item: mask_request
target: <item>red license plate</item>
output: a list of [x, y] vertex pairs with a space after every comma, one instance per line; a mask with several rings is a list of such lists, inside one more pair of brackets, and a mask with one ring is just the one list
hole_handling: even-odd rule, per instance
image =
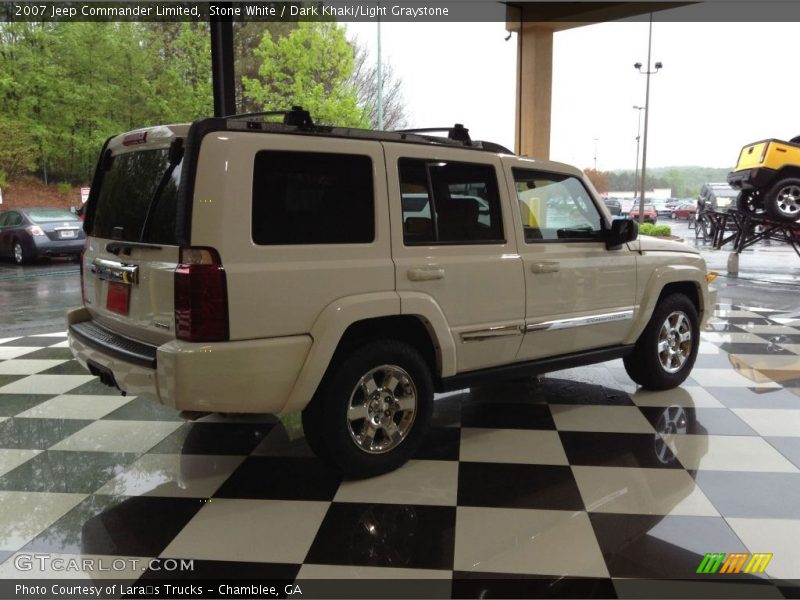
[[106, 308], [110, 311], [125, 315], [127, 315], [129, 310], [129, 306], [130, 286], [120, 283], [110, 282], [108, 285], [108, 290]]

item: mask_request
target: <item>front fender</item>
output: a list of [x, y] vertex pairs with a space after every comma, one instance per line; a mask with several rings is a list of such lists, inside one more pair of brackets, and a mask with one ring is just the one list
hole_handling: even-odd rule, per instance
[[634, 324], [624, 343], [629, 344], [635, 343], [648, 323], [663, 289], [671, 283], [691, 283], [695, 285], [700, 302], [699, 310], [701, 326], [713, 312], [713, 301], [705, 277], [707, 272], [701, 258], [697, 264], [666, 264], [654, 268], [644, 286], [644, 291], [635, 317]]

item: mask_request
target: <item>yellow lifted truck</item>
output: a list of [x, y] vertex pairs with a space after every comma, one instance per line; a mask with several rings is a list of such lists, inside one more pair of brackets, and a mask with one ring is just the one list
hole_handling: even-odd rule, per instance
[[741, 190], [737, 200], [738, 209], [752, 214], [763, 213], [775, 220], [783, 222], [793, 222], [800, 219], [800, 135], [787, 142], [774, 139], [764, 140], [744, 146], [741, 150], [735, 170], [727, 175], [728, 183], [735, 189]]

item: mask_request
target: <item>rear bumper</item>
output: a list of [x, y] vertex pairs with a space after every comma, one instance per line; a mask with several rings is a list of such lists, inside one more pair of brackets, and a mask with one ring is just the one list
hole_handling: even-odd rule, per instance
[[775, 178], [777, 171], [763, 167], [736, 171], [728, 173], [727, 178], [728, 183], [735, 189], [744, 190], [748, 190], [764, 188], [770, 185]]
[[55, 241], [51, 240], [45, 236], [34, 236], [31, 243], [37, 255], [42, 256], [78, 256], [83, 251], [84, 247], [85, 239], [79, 239], [63, 241]]
[[68, 314], [70, 350], [84, 367], [110, 371], [119, 389], [130, 394], [146, 396], [181, 411], [248, 413], [281, 413], [288, 399], [313, 342], [309, 336], [296, 336], [258, 340], [199, 344], [174, 340], [156, 347], [116, 335], [95, 323], [86, 309], [81, 307]]

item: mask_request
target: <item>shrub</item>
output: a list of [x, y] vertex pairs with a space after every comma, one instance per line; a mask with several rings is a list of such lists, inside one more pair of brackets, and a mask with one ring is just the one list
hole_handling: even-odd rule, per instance
[[670, 226], [666, 225], [655, 225], [652, 230], [652, 235], [657, 236], [666, 237], [671, 236], [671, 230]]
[[67, 182], [63, 182], [58, 184], [58, 190], [60, 194], [65, 196], [69, 195], [72, 190], [72, 186], [68, 183]]
[[639, 225], [639, 233], [643, 235], [653, 235], [652, 230], [654, 229], [654, 225], [650, 223], [642, 223], [640, 224]]

